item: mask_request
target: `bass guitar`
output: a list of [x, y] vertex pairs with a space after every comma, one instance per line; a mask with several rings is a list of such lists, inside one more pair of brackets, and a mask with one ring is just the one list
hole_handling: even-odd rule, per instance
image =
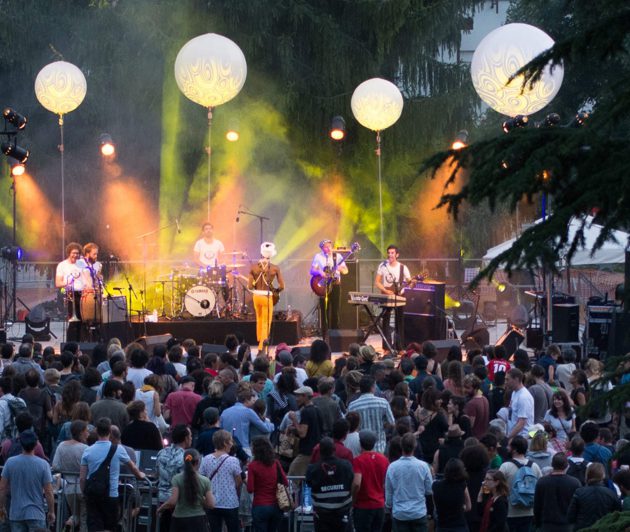
[[331, 268], [326, 267], [321, 275], [315, 275], [311, 276], [310, 287], [315, 294], [320, 297], [325, 297], [330, 287], [335, 281], [335, 274], [336, 276], [338, 266], [351, 256], [353, 254], [361, 250], [361, 248], [358, 242], [354, 242], [349, 251], [345, 252], [340, 260]]

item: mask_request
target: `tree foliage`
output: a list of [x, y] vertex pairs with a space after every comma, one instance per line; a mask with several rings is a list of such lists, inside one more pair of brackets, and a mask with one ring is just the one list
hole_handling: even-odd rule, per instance
[[[584, 240], [585, 223], [569, 242], [568, 225], [572, 217], [593, 214], [604, 227], [593, 249], [598, 249], [610, 236], [615, 229], [630, 227], [630, 192], [628, 146], [630, 111], [630, 70], [628, 29], [630, 25], [630, 5], [620, 0], [599, 2], [562, 2], [566, 23], [554, 46], [540, 55], [514, 75], [524, 74], [526, 84], [536, 82], [546, 65], [564, 65], [568, 80], [578, 85], [567, 88], [574, 104], [592, 102], [593, 109], [583, 127], [531, 127], [477, 142], [458, 152], [442, 152], [428, 158], [421, 170], [431, 169], [434, 173], [445, 165], [450, 165], [450, 182], [454, 182], [459, 172], [468, 172], [468, 182], [455, 192], [444, 193], [440, 201], [455, 217], [463, 203], [478, 205], [488, 201], [491, 207], [506, 203], [513, 211], [519, 202], [525, 200], [530, 202], [545, 193], [550, 199], [553, 211], [546, 221], [527, 229], [511, 248], [492, 260], [479, 276], [491, 277], [500, 266], [506, 269], [529, 268], [543, 265], [554, 270], [561, 255], [569, 260]], [[537, 5], [541, 2], [522, 0], [521, 6]], [[595, 83], [588, 76], [594, 72], [599, 76]], [[585, 80], [583, 87], [578, 86], [583, 76]]]

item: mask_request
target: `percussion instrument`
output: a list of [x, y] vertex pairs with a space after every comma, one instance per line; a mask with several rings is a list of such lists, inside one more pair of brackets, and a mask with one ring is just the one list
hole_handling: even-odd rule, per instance
[[80, 307], [80, 312], [83, 322], [88, 323], [102, 323], [102, 295], [100, 291], [96, 291], [92, 289], [84, 289], [81, 294]]
[[212, 286], [223, 287], [227, 286], [227, 279], [226, 266], [224, 265], [212, 267], [210, 266], [200, 272], [201, 283], [207, 286]]
[[205, 317], [211, 314], [216, 304], [216, 297], [212, 289], [206, 286], [198, 285], [188, 289], [184, 298], [184, 306], [185, 310], [195, 317]]

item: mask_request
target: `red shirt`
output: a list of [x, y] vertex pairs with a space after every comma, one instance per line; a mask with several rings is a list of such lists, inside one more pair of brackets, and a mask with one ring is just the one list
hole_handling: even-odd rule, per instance
[[[335, 454], [337, 458], [348, 460], [352, 465], [354, 460], [352, 452], [344, 446], [342, 442], [335, 440]], [[320, 446], [318, 443], [314, 448], [312, 453], [310, 463], [317, 463], [320, 459], [320, 452], [319, 450]]]
[[289, 485], [282, 468], [277, 460], [270, 467], [257, 460], [253, 460], [248, 466], [247, 477], [247, 491], [254, 494], [253, 501], [253, 506], [273, 506], [277, 504], [276, 493], [276, 488], [278, 480], [278, 475], [281, 475], [283, 485]]
[[489, 423], [489, 404], [487, 399], [482, 395], [480, 396], [475, 396], [468, 401], [464, 407], [464, 414], [470, 417], [474, 417], [474, 423], [471, 428], [473, 437], [480, 438], [486, 434]]
[[511, 367], [510, 363], [504, 359], [491, 359], [487, 365], [488, 375], [489, 380], [493, 382], [495, 373], [502, 372], [506, 373], [510, 371]]
[[200, 401], [201, 397], [193, 391], [183, 389], [169, 394], [164, 404], [165, 409], [170, 410], [170, 422], [172, 426], [179, 424], [183, 424], [190, 425], [197, 405]]
[[385, 477], [389, 462], [382, 454], [371, 451], [364, 451], [354, 459], [353, 466], [354, 473], [362, 475], [361, 484], [355, 500], [354, 507], [361, 509], [379, 509], [384, 507], [385, 503]]

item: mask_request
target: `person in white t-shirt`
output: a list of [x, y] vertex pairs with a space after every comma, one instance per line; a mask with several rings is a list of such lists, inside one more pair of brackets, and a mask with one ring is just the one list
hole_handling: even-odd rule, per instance
[[506, 375], [505, 383], [507, 389], [512, 391], [510, 403], [508, 411], [509, 415], [507, 422], [507, 436], [509, 440], [518, 435], [527, 437], [527, 428], [534, 424], [534, 401], [533, 397], [527, 388], [523, 385], [523, 374], [518, 368], [512, 368]]
[[[379, 266], [377, 270], [375, 281], [376, 286], [382, 294], [391, 295], [403, 295], [404, 287], [403, 283], [409, 283], [411, 279], [409, 269], [403, 264], [398, 262], [399, 252], [398, 247], [394, 245], [390, 245], [387, 249], [387, 260], [382, 262]], [[387, 308], [383, 315], [383, 331], [385, 336], [392, 347], [399, 350], [403, 348], [404, 344], [403, 312], [404, 306], [399, 307], [395, 307], [395, 325], [393, 329], [391, 326], [391, 320], [392, 308]], [[388, 346], [383, 341], [383, 349], [388, 349]]]
[[[75, 321], [80, 320], [80, 304], [82, 292], [84, 285], [82, 271], [84, 267], [80, 259], [82, 248], [80, 244], [76, 242], [70, 242], [66, 247], [66, 256], [68, 257], [57, 265], [55, 279], [55, 286], [60, 289], [65, 290], [65, 299], [67, 303], [67, 311], [68, 319]], [[74, 340], [79, 341], [79, 327], [74, 328], [69, 332], [68, 341]]]
[[206, 267], [214, 267], [219, 265], [221, 255], [225, 250], [223, 243], [219, 240], [214, 238], [214, 229], [212, 224], [207, 222], [202, 225], [202, 238], [197, 241], [194, 246], [194, 260], [199, 266]]

